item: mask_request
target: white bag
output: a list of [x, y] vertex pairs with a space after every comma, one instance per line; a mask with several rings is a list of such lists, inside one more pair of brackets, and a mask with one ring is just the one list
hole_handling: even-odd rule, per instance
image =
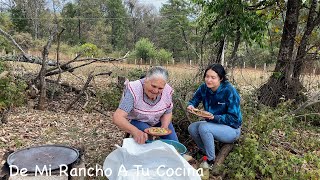
[[123, 146], [121, 147], [116, 145], [118, 148], [109, 154], [106, 158], [103, 165], [103, 170], [105, 171], [105, 175], [111, 180], [166, 180], [170, 179], [175, 180], [200, 180], [200, 174], [202, 173], [202, 169], [196, 170], [177, 152], [173, 146], [168, 144], [161, 141], [155, 141], [151, 143], [145, 144], [139, 144], [135, 142], [133, 138], [127, 138], [123, 140]]

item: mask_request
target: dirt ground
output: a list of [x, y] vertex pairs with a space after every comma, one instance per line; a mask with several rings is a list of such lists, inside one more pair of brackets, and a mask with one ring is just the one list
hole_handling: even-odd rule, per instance
[[[109, 153], [115, 149], [115, 144], [121, 145], [124, 133], [121, 131], [111, 122], [112, 112], [107, 112], [105, 116], [97, 112], [88, 113], [82, 110], [71, 110], [65, 113], [64, 110], [67, 103], [63, 104], [52, 102], [48, 104], [49, 108], [45, 111], [41, 111], [33, 109], [33, 103], [29, 101], [29, 106], [23, 107], [15, 108], [10, 112], [7, 124], [0, 124], [0, 157], [2, 157], [6, 152], [32, 146], [48, 144], [58, 144], [71, 146], [84, 151], [85, 162], [87, 167], [95, 167], [96, 164], [102, 165], [105, 158]], [[65, 97], [71, 98], [73, 95], [66, 94]], [[61, 98], [68, 102], [67, 98]], [[3, 164], [5, 159], [0, 163]]]

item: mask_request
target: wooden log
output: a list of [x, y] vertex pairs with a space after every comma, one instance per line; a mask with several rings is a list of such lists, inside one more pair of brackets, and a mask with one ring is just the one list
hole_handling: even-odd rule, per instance
[[221, 170], [220, 168], [223, 163], [225, 159], [231, 151], [233, 149], [234, 145], [235, 144], [223, 144], [223, 145], [220, 150], [217, 156], [216, 157], [214, 164], [212, 168], [212, 174], [215, 175], [219, 175], [221, 174], [220, 170]]

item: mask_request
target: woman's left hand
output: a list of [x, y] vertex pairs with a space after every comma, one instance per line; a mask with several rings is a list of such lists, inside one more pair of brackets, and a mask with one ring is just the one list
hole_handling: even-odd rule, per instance
[[213, 120], [214, 118], [214, 116], [207, 118], [208, 119]]

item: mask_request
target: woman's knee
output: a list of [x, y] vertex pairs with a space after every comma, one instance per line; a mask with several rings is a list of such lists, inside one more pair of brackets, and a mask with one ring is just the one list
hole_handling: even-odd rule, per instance
[[203, 124], [200, 124], [198, 128], [200, 134], [201, 133], [209, 133], [210, 131], [210, 129], [206, 123], [201, 123]]
[[191, 134], [192, 135], [197, 133], [198, 131], [198, 125], [195, 123], [193, 123], [188, 126], [188, 130], [189, 134]]

